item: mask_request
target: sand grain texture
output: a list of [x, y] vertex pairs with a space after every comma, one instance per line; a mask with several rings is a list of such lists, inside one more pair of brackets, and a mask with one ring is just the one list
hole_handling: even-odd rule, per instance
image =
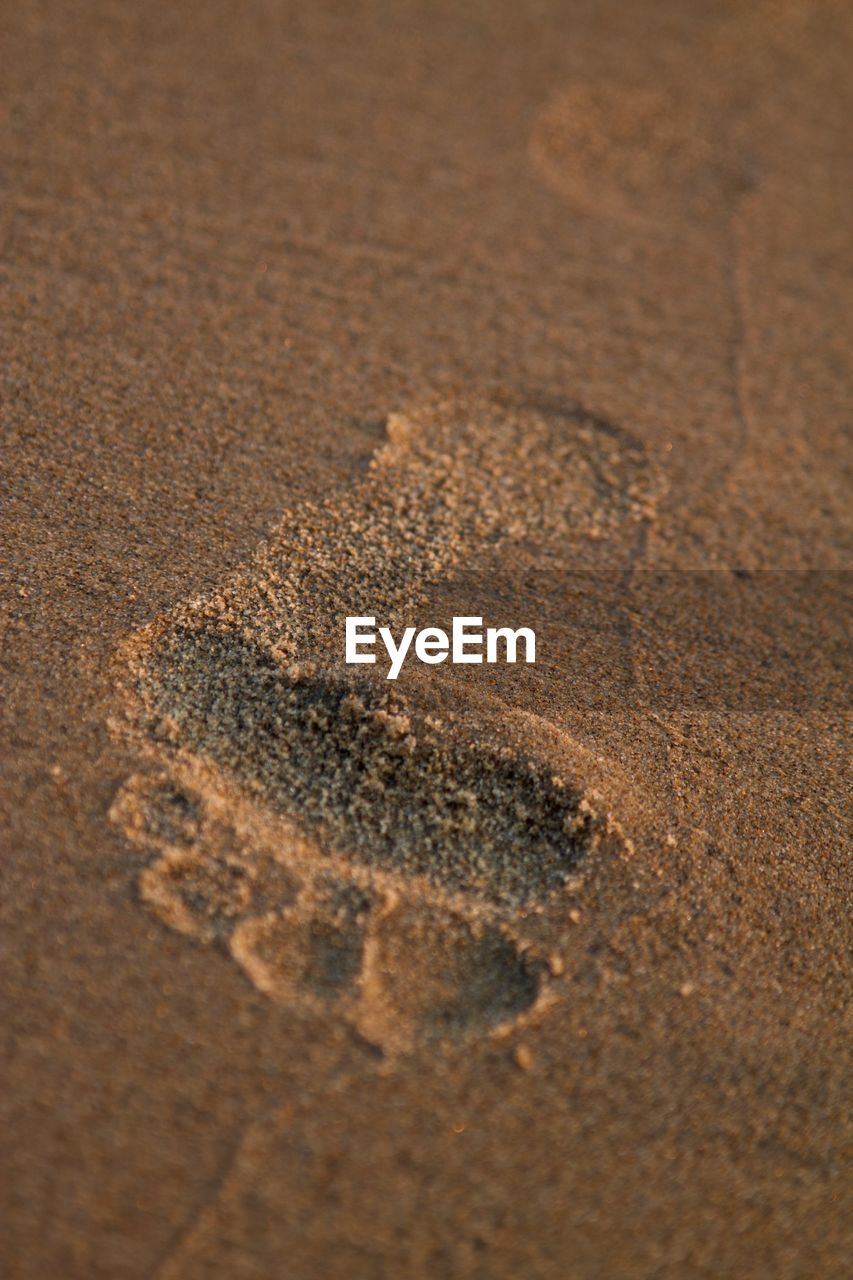
[[[678, 1278], [842, 1276], [849, 1257], [849, 716], [843, 648], [849, 560], [849, 13], [842, 3], [453, 5], [204, 7], [102, 2], [81, 12], [53, 1], [3, 12], [2, 169], [2, 741], [3, 1151], [0, 1268], [14, 1280], [399, 1277]], [[407, 668], [391, 692], [380, 671], [342, 667], [342, 615], [366, 610], [393, 626], [445, 622], [472, 603], [497, 624], [541, 619], [544, 650], [535, 668]], [[745, 657], [788, 653], [737, 697], [737, 661], [718, 644], [743, 621]], [[794, 631], [764, 629], [775, 599], [803, 603]]]

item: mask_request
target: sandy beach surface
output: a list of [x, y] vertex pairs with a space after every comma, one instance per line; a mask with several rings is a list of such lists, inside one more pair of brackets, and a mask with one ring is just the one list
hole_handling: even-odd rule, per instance
[[[0, 11], [2, 318], [0, 920], [2, 1031], [0, 1265], [10, 1280], [601, 1280], [836, 1280], [851, 1258], [849, 741], [851, 20], [845, 3], [551, 0], [396, 3], [26, 3]], [[379, 625], [450, 628], [457, 615], [537, 631], [537, 663], [464, 665], [345, 666], [345, 616], [375, 615]]]

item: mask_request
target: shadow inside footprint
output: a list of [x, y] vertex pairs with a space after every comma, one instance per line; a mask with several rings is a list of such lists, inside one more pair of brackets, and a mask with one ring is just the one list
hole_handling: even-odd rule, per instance
[[236, 928], [231, 940], [231, 953], [256, 986], [281, 1002], [307, 998], [309, 1002], [324, 1005], [350, 1001], [355, 998], [362, 971], [367, 923], [374, 906], [371, 897], [352, 886], [331, 884], [319, 891], [307, 893], [299, 903], [280, 912], [245, 921]]
[[493, 1029], [512, 1022], [535, 1005], [540, 992], [540, 976], [512, 939], [500, 929], [447, 912], [420, 907], [402, 907], [381, 921], [373, 938], [366, 1004], [359, 1023], [364, 1033], [393, 1045], [396, 1040], [435, 1043]]
[[125, 786], [117, 799], [115, 813], [134, 841], [160, 849], [191, 848], [197, 843], [203, 824], [203, 805], [198, 796], [166, 775], [160, 774], [151, 776], [138, 775], [131, 786]]
[[165, 921], [181, 932], [208, 942], [225, 935], [233, 925], [235, 920], [251, 903], [251, 885], [245, 870], [237, 864], [208, 856], [196, 850], [170, 852], [140, 873], [140, 894]]
[[399, 695], [367, 682], [357, 688], [332, 674], [282, 668], [269, 654], [240, 635], [217, 629], [173, 627], [148, 651], [136, 678], [153, 727], [162, 716], [177, 726], [183, 746], [212, 760], [279, 813], [295, 817], [322, 847], [384, 870], [424, 876], [439, 887], [514, 907], [545, 899], [562, 888], [584, 853], [584, 827], [577, 819], [577, 796], [547, 766], [487, 741], [466, 741], [439, 721], [414, 714]]

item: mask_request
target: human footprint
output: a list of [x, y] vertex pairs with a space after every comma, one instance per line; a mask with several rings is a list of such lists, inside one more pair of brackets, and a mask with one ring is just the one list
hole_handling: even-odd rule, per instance
[[[118, 729], [159, 763], [161, 774], [131, 779], [113, 806], [113, 817], [131, 838], [158, 855], [140, 876], [141, 897], [170, 925], [207, 943], [225, 945], [256, 987], [278, 1001], [336, 1013], [384, 1045], [399, 1048], [500, 1030], [545, 1008], [557, 973], [549, 959], [548, 931], [524, 926], [531, 914], [557, 918], [586, 861], [599, 852], [624, 853], [628, 845], [601, 795], [590, 794], [588, 766], [577, 744], [539, 745], [526, 717], [529, 752], [510, 744], [506, 729], [515, 713], [487, 701], [440, 709], [424, 691], [391, 690], [374, 669], [354, 675], [342, 662], [342, 618], [367, 610], [397, 620], [416, 607], [425, 588], [508, 542], [530, 539], [564, 549], [613, 545], [615, 556], [629, 553], [653, 512], [659, 484], [640, 447], [624, 433], [574, 407], [560, 412], [507, 400], [472, 398], [438, 404], [389, 420], [389, 443], [377, 454], [367, 479], [351, 493], [289, 513], [249, 566], [211, 594], [179, 606], [129, 639], [119, 657], [125, 715]], [[433, 975], [414, 1002], [407, 992], [427, 966]]]

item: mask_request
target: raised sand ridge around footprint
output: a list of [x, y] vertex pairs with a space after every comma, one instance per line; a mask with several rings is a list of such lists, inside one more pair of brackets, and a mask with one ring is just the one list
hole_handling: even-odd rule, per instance
[[[343, 616], [363, 611], [402, 621], [425, 587], [475, 559], [479, 549], [525, 538], [561, 546], [612, 539], [630, 548], [653, 511], [658, 486], [641, 448], [624, 433], [577, 408], [557, 412], [511, 402], [467, 399], [434, 405], [389, 419], [389, 437], [361, 485], [341, 496], [290, 512], [250, 564], [209, 595], [188, 601], [130, 638], [119, 657], [126, 712], [122, 729], [171, 770], [150, 786], [143, 775], [128, 782], [112, 813], [132, 839], [159, 854], [141, 875], [141, 895], [169, 924], [206, 942], [223, 941], [255, 985], [275, 999], [336, 1010], [384, 1042], [402, 1045], [504, 1026], [541, 1004], [548, 972], [518, 937], [519, 912], [557, 898], [593, 848], [616, 837], [617, 827], [546, 754], [521, 755], [472, 706], [439, 716], [371, 673], [342, 666]], [[414, 1005], [404, 992], [422, 965], [443, 976]], [[238, 839], [216, 836], [246, 804], [252, 814]], [[281, 880], [279, 900], [270, 885], [273, 868]]]

